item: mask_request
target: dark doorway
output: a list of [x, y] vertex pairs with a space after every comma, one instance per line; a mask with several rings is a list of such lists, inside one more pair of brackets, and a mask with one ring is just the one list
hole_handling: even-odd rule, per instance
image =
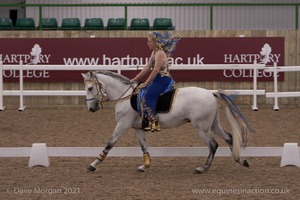
[[16, 25], [16, 21], [18, 17], [18, 10], [10, 10], [10, 18], [12, 21], [14, 27]]

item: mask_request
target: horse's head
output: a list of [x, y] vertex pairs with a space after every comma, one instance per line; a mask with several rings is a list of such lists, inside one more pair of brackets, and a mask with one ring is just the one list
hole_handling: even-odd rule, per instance
[[131, 83], [128, 78], [114, 72], [108, 71], [101, 71], [91, 72], [91, 71], [87, 73], [82, 75], [84, 79], [86, 95], [86, 99], [88, 110], [94, 112], [103, 107], [101, 103], [109, 101], [113, 101], [117, 102], [130, 96], [134, 88], [135, 84]]
[[84, 79], [86, 95], [86, 99], [87, 105], [89, 111], [94, 112], [102, 108], [101, 101], [104, 97], [104, 94], [101, 87], [101, 84], [97, 79], [94, 73], [90, 71], [91, 72], [89, 72], [85, 74], [82, 73], [82, 75]]

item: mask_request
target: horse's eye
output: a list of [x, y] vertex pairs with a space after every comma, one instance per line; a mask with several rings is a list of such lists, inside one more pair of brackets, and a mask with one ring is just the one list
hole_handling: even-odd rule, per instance
[[94, 87], [88, 87], [88, 89], [90, 92], [93, 88]]

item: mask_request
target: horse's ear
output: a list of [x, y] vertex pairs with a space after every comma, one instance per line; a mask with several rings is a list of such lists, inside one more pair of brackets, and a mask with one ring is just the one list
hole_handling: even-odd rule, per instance
[[87, 79], [87, 75], [83, 73], [81, 73], [82, 77], [85, 79]]
[[84, 79], [88, 79], [94, 77], [94, 73], [91, 71], [89, 71], [89, 72], [85, 74], [83, 73], [81, 73], [81, 74]]

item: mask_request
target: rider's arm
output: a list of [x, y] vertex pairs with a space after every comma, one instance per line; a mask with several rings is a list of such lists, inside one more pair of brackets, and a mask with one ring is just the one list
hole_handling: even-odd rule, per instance
[[150, 65], [147, 64], [136, 77], [133, 78], [132, 81], [136, 82], [140, 81], [141, 78], [150, 71]]
[[145, 83], [148, 84], [150, 84], [156, 76], [160, 70], [160, 69], [163, 65], [164, 63], [164, 59], [166, 55], [165, 54], [163, 51], [157, 51], [157, 53], [155, 55], [155, 63], [154, 68], [151, 73], [147, 79]]
[[131, 81], [136, 82], [140, 81], [141, 77], [142, 79], [144, 75], [145, 76], [151, 69], [151, 62], [153, 54], [152, 54], [147, 64], [146, 65], [137, 76], [132, 79], [131, 80]]

